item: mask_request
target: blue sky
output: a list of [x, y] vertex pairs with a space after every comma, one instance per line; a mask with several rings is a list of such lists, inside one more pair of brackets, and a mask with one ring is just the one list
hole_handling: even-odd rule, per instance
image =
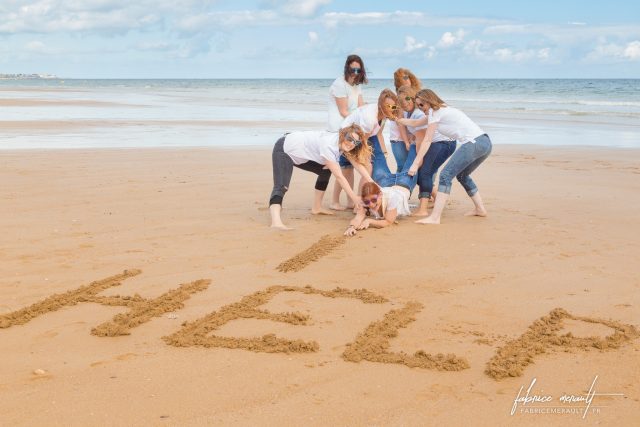
[[640, 2], [610, 0], [606, 2], [545, 0], [521, 4], [511, 1], [401, 2], [397, 1], [281, 0], [239, 1], [197, 0], [0, 0], [0, 73], [49, 73], [68, 78], [330, 78], [339, 74], [346, 56], [351, 53], [361, 54], [371, 78], [389, 78], [396, 68], [406, 66], [424, 78], [640, 78]]

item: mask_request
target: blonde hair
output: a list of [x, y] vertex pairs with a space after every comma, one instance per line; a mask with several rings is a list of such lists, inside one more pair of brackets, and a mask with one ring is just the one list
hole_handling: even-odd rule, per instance
[[399, 97], [403, 96], [402, 95], [411, 97], [411, 98], [415, 99], [417, 92], [417, 90], [411, 86], [405, 85], [401, 86], [397, 89], [398, 98]]
[[[398, 68], [394, 73], [394, 82], [396, 90], [402, 86], [409, 85], [416, 90], [420, 90], [422, 86], [421, 82], [410, 70], [402, 68]], [[402, 79], [405, 75], [409, 77], [409, 83], [407, 83], [405, 79]]]
[[[384, 108], [385, 106], [384, 101], [388, 98], [392, 100], [397, 106], [398, 102], [398, 99], [395, 93], [391, 89], [385, 88], [387, 89], [382, 90], [379, 96], [378, 101], [378, 108], [379, 114], [380, 112], [384, 118], [389, 118], [387, 113], [386, 113]], [[400, 118], [400, 112], [401, 112], [400, 108], [396, 108], [395, 113], [394, 119]]]
[[361, 141], [360, 145], [349, 151], [342, 154], [351, 162], [356, 162], [363, 165], [366, 165], [370, 163], [372, 155], [372, 150], [367, 141], [364, 132], [360, 126], [356, 124], [353, 124], [339, 130], [339, 145], [345, 140], [347, 136], [356, 133]]
[[446, 103], [433, 91], [429, 89], [423, 89], [416, 94], [416, 98], [421, 100], [429, 105], [433, 110], [437, 110], [446, 105]]

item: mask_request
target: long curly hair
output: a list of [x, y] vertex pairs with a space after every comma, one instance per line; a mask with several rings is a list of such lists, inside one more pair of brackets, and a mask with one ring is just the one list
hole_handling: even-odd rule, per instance
[[401, 110], [398, 105], [398, 107], [395, 111], [391, 117], [385, 108], [385, 100], [389, 99], [393, 100], [396, 105], [398, 104], [398, 99], [395, 93], [391, 89], [385, 88], [387, 89], [382, 90], [379, 96], [378, 101], [378, 110], [380, 115], [391, 120], [394, 120], [401, 117]]
[[356, 162], [363, 165], [368, 165], [371, 161], [372, 153], [372, 149], [369, 145], [365, 137], [365, 133], [360, 126], [356, 124], [352, 124], [339, 130], [339, 146], [348, 136], [355, 132], [358, 136], [361, 144], [350, 151], [342, 153], [351, 163]]
[[[409, 70], [404, 68], [398, 68], [394, 73], [394, 83], [396, 90], [402, 86], [409, 85], [417, 91], [421, 89], [422, 87], [421, 81]], [[408, 79], [403, 78], [406, 76]]]

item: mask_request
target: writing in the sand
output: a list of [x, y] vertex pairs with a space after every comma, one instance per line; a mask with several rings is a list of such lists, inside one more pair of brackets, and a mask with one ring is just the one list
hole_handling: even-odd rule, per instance
[[[331, 298], [344, 298], [357, 300], [365, 304], [382, 304], [388, 302], [386, 298], [364, 289], [354, 290], [338, 288], [328, 291], [306, 286], [270, 286], [264, 290], [256, 292], [192, 322], [185, 322], [179, 330], [162, 338], [169, 345], [180, 347], [193, 346], [229, 348], [271, 353], [293, 353], [316, 352], [321, 348], [316, 341], [290, 340], [271, 334], [253, 338], [238, 338], [215, 335], [215, 331], [233, 320], [251, 318], [307, 326], [310, 316], [299, 312], [273, 313], [259, 307], [267, 303], [276, 295], [287, 292], [294, 292]], [[102, 305], [127, 307], [128, 311], [116, 315], [109, 321], [92, 328], [91, 334], [103, 337], [112, 337], [130, 334], [132, 329], [166, 313], [182, 309], [193, 294], [207, 290], [211, 280], [198, 280], [180, 285], [155, 298], [144, 298], [137, 294], [130, 296], [100, 296], [101, 292], [120, 285], [125, 279], [139, 275], [141, 270], [125, 270], [123, 273], [85, 285], [65, 293], [52, 295], [23, 309], [0, 315], [0, 329], [21, 325], [47, 313], [83, 303], [97, 303]], [[521, 337], [508, 342], [497, 350], [487, 365], [486, 374], [496, 379], [522, 375], [525, 367], [533, 361], [533, 356], [540, 353], [536, 349], [542, 344], [550, 351], [559, 346], [580, 349], [592, 347], [604, 350], [613, 349], [640, 335], [634, 326], [622, 324], [612, 321], [575, 316], [561, 309], [554, 309], [549, 315], [536, 320]], [[415, 321], [415, 315], [422, 311], [423, 305], [414, 301], [386, 313], [383, 319], [370, 324], [347, 346], [341, 357], [346, 361], [357, 362], [364, 360], [372, 362], [403, 364], [410, 367], [451, 371], [467, 369], [471, 366], [467, 360], [452, 354], [430, 354], [420, 349], [412, 355], [401, 352], [392, 352], [390, 340], [398, 335], [398, 331]], [[612, 335], [605, 337], [576, 338], [570, 334], [558, 335], [563, 326], [563, 319], [568, 319], [603, 324], [615, 330]], [[512, 415], [519, 404], [544, 403], [552, 397], [532, 394], [535, 378], [523, 397], [519, 391], [512, 409]], [[562, 402], [576, 402], [581, 396], [568, 395], [562, 397]], [[595, 394], [590, 393], [585, 399], [589, 405]]]

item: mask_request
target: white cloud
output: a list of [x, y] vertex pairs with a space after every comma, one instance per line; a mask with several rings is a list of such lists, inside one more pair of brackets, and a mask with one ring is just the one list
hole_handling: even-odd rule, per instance
[[414, 52], [414, 51], [423, 49], [427, 47], [427, 43], [423, 41], [419, 42], [417, 42], [415, 38], [411, 36], [406, 36], [405, 39], [405, 44], [403, 50], [408, 53]]
[[614, 43], [607, 43], [603, 39], [586, 57], [587, 61], [599, 62], [614, 59], [620, 61], [631, 61], [640, 60], [640, 41], [636, 40], [628, 43], [625, 45], [621, 45]]
[[633, 60], [637, 60], [640, 59], [640, 41], [634, 41], [629, 43], [628, 43], [624, 50], [623, 56], [626, 58]]
[[286, 0], [284, 1], [273, 1], [270, 3], [275, 3], [279, 5], [279, 9], [285, 14], [297, 17], [308, 18], [314, 16], [322, 6], [330, 4], [332, 0]]
[[539, 61], [546, 62], [552, 59], [552, 50], [548, 47], [537, 49], [518, 49], [511, 47], [493, 47], [491, 43], [484, 42], [479, 40], [471, 40], [464, 45], [463, 52], [468, 56], [482, 60], [491, 61], [495, 61], [507, 63], [521, 63], [531, 61]]
[[317, 33], [313, 31], [309, 31], [311, 32], [308, 32], [309, 41], [313, 44], [318, 42], [319, 38], [319, 37]]
[[454, 34], [450, 32], [445, 32], [440, 39], [437, 45], [439, 47], [445, 49], [461, 44], [463, 40], [466, 33], [463, 29], [460, 29]]
[[481, 18], [459, 17], [438, 17], [425, 14], [421, 12], [405, 11], [396, 11], [394, 12], [362, 12], [358, 13], [332, 12], [326, 13], [320, 18], [327, 27], [334, 28], [340, 25], [349, 26], [359, 26], [368, 25], [372, 26], [383, 25], [395, 25], [405, 27], [413, 26], [433, 28], [434, 27], [454, 27], [484, 25], [496, 25], [504, 23], [506, 21]]

